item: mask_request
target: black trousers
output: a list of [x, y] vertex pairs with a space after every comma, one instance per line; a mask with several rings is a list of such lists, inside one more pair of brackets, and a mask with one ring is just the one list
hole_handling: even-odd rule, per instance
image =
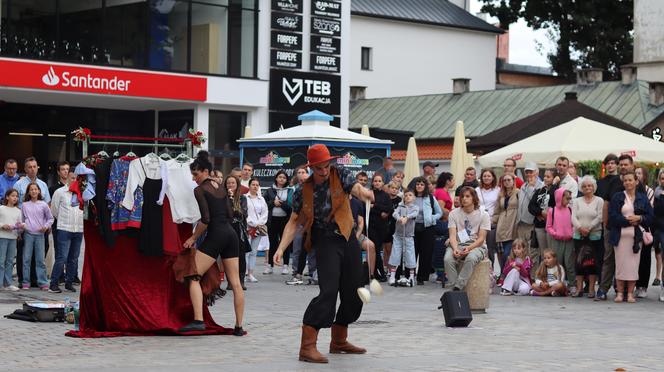
[[[384, 271], [382, 256], [383, 252], [383, 245], [387, 232], [388, 226], [383, 226], [381, 225], [376, 228], [370, 228], [368, 234], [369, 239], [374, 243], [375, 247], [375, 256], [374, 271], [372, 274], [373, 277], [380, 278], [384, 278], [386, 274]], [[376, 224], [383, 224], [383, 221], [373, 223]]]
[[651, 269], [651, 265], [652, 257], [651, 258], [653, 244], [641, 247], [640, 253], [639, 278], [636, 283], [636, 287], [640, 287], [647, 288], [649, 285]]
[[[357, 293], [357, 289], [362, 286], [363, 269], [362, 265], [361, 250], [353, 232], [348, 242], [342, 235], [332, 231], [312, 228], [312, 244], [316, 251], [318, 280], [319, 286], [319, 295], [312, 299], [304, 314], [303, 323], [317, 329], [331, 327], [333, 323], [345, 326], [356, 321], [360, 316], [362, 309], [362, 303]], [[340, 306], [336, 309], [337, 295], [340, 299]]]
[[[269, 251], [268, 263], [272, 268], [274, 266], [273, 257], [277, 250], [285, 227], [290, 217], [285, 216], [281, 217], [275, 217], [273, 216], [268, 227], [268, 236], [270, 244]], [[292, 243], [286, 250], [283, 255], [283, 264], [288, 266], [290, 257], [290, 254], [292, 250]]]
[[416, 260], [418, 260], [417, 281], [428, 281], [432, 270], [433, 247], [435, 243], [435, 239], [434, 226], [430, 226], [423, 229], [423, 230], [416, 228], [414, 239], [415, 247]]
[[[18, 279], [18, 283], [21, 284], [23, 281], [23, 251], [24, 243], [23, 239], [17, 241], [16, 267]], [[36, 263], [34, 253], [33, 254], [31, 261], [30, 279], [31, 287], [38, 287], [36, 272]], [[46, 256], [50, 247], [48, 237], [49, 233], [48, 232], [44, 234], [45, 246], [45, 256]]]

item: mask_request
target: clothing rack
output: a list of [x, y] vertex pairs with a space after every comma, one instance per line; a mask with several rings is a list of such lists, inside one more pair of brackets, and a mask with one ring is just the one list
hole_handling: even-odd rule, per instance
[[[152, 137], [122, 136], [98, 135], [90, 135], [86, 141], [83, 141], [82, 153], [82, 157], [85, 158], [88, 156], [89, 145], [108, 145], [146, 147], [154, 147], [154, 153], [158, 152], [158, 148], [175, 148], [184, 149], [186, 154], [190, 157], [193, 157], [193, 148], [191, 140], [187, 138], [174, 138]], [[136, 142], [138, 141], [146, 141], [144, 142]]]

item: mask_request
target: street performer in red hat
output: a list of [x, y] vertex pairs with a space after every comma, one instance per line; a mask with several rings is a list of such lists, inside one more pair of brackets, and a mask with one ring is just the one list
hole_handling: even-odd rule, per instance
[[[274, 262], [280, 265], [283, 253], [292, 241], [298, 225], [302, 225], [306, 233], [305, 248], [309, 252], [313, 244], [316, 252], [318, 279], [320, 293], [310, 303], [304, 314], [299, 360], [316, 363], [328, 363], [328, 359], [319, 352], [316, 347], [318, 333], [321, 328], [331, 328], [330, 353], [364, 354], [367, 350], [350, 344], [347, 340], [347, 329], [349, 324], [355, 322], [361, 314], [362, 302], [357, 294], [357, 288], [362, 286], [363, 276], [361, 250], [353, 230], [354, 222], [350, 207], [349, 193], [363, 200], [373, 201], [373, 192], [366, 189], [357, 183], [349, 170], [342, 167], [332, 166], [330, 161], [337, 157], [331, 156], [327, 147], [322, 144], [314, 144], [307, 151], [308, 166], [314, 173], [293, 194], [293, 211], [285, 228], [277, 251], [274, 256]], [[337, 294], [341, 299], [338, 311], [336, 307]]]

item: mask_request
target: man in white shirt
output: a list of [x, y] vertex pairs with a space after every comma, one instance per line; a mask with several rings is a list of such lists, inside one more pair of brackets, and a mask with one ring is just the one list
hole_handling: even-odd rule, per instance
[[448, 218], [449, 238], [449, 245], [446, 251], [444, 259], [445, 270], [449, 283], [453, 286], [453, 290], [463, 290], [472, 273], [475, 266], [487, 256], [486, 236], [491, 229], [491, 223], [488, 213], [480, 208], [478, 195], [472, 187], [465, 187], [461, 190], [460, 197], [461, 207], [451, 211]]
[[247, 187], [249, 187], [249, 182], [253, 174], [253, 165], [250, 163], [245, 163], [243, 166], [242, 170], [241, 179], [241, 185]]
[[58, 281], [66, 265], [65, 282], [65, 290], [72, 292], [76, 292], [73, 286], [73, 281], [77, 277], [78, 269], [78, 260], [80, 253], [80, 249], [83, 237], [83, 210], [82, 205], [72, 206], [72, 199], [74, 195], [69, 189], [69, 185], [76, 179], [76, 175], [71, 171], [68, 176], [68, 184], [56, 190], [51, 201], [51, 211], [53, 215], [58, 221], [57, 230], [53, 232], [57, 235], [57, 244], [55, 248], [55, 263], [52, 270], [49, 292], [56, 293], [62, 293]]
[[558, 186], [570, 191], [573, 200], [578, 196], [578, 185], [576, 180], [570, 175], [568, 171], [569, 165], [569, 159], [561, 155], [556, 161], [556, 167], [558, 174], [560, 180]]

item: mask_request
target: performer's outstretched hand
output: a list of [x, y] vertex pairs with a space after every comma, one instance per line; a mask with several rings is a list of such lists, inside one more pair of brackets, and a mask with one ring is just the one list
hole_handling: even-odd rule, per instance
[[275, 254], [274, 253], [273, 260], [274, 264], [279, 265], [280, 267], [283, 254], [283, 252], [279, 249], [278, 248]]

